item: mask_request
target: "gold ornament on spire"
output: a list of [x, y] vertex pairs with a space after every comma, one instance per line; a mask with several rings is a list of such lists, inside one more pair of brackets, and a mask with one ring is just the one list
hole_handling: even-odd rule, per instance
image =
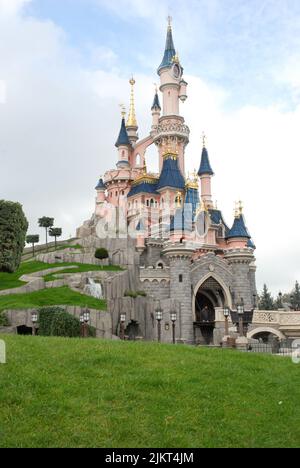
[[243, 212], [243, 205], [242, 201], [239, 201], [235, 202], [235, 215], [234, 213], [235, 218], [240, 218], [242, 216]]
[[203, 149], [204, 148], [206, 148], [207, 141], [207, 137], [204, 131], [202, 134]]
[[167, 19], [168, 23], [168, 30], [171, 31], [172, 29], [172, 16], [169, 15]]
[[121, 104], [119, 105], [121, 109], [121, 114], [123, 119], [124, 118], [125, 120], [126, 114], [126, 109], [124, 104]]
[[136, 82], [133, 77], [132, 77], [129, 82], [131, 86], [131, 90], [130, 107], [128, 118], [126, 126], [129, 127], [137, 127], [137, 121], [135, 111], [135, 105], [134, 90], [134, 86]]

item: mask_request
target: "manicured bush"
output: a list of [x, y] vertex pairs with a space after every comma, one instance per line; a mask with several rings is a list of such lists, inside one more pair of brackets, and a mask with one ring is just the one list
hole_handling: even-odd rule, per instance
[[25, 245], [25, 240], [28, 227], [28, 223], [23, 211], [22, 206], [18, 203], [0, 200], [0, 271], [10, 273], [16, 272], [21, 262], [22, 255]]
[[[81, 337], [81, 325], [79, 319], [67, 313], [64, 309], [57, 307], [47, 307], [39, 310], [39, 335], [42, 336], [71, 337], [69, 338], [77, 337]], [[94, 337], [96, 336], [96, 332], [95, 328], [89, 326], [89, 336]]]
[[10, 325], [9, 321], [5, 313], [4, 312], [0, 312], [0, 326], [2, 327], [6, 327]]
[[136, 291], [126, 290], [124, 294], [125, 297], [130, 297], [134, 299], [135, 299], [140, 296], [143, 297], [147, 297], [147, 295], [145, 291]]
[[102, 248], [98, 248], [95, 253], [95, 258], [99, 259], [100, 260], [108, 259], [109, 258], [109, 254], [107, 250], [108, 249]]

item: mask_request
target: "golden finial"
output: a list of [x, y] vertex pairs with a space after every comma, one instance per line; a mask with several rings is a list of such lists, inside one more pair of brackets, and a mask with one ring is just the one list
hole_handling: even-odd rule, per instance
[[200, 212], [207, 212], [207, 207], [205, 201], [202, 199], [201, 201]]
[[176, 202], [176, 208], [181, 208], [182, 204], [182, 196], [181, 192], [177, 192], [177, 195], [175, 200]]
[[199, 181], [198, 180], [197, 172], [196, 169], [194, 169], [193, 174], [194, 183], [195, 182]]
[[126, 109], [124, 104], [120, 104], [121, 112], [122, 118], [125, 118], [126, 116]]
[[169, 15], [167, 19], [168, 23], [168, 29], [169, 31], [172, 30], [172, 17]]
[[216, 199], [215, 204], [215, 209], [218, 210], [218, 202]]
[[239, 215], [241, 216], [243, 213], [243, 202], [240, 200], [238, 203], [238, 207]]
[[203, 148], [206, 148], [207, 138], [205, 132], [203, 132], [202, 135]]
[[157, 95], [158, 91], [158, 87], [157, 83], [154, 83], [155, 88], [155, 92]]
[[130, 108], [126, 126], [129, 127], [137, 127], [137, 122], [135, 113], [135, 109], [134, 90], [134, 86], [136, 82], [133, 77], [132, 77], [129, 82], [131, 86]]
[[240, 217], [242, 213], [241, 212], [241, 202], [237, 201], [235, 203], [234, 216], [235, 218], [239, 218]]

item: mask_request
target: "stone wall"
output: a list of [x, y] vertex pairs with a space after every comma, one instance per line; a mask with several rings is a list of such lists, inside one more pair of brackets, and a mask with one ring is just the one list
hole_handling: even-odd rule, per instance
[[[99, 311], [90, 309], [91, 319], [90, 325], [96, 328], [96, 334], [97, 338], [113, 339], [112, 325], [111, 314], [105, 311]], [[24, 326], [32, 328], [32, 324], [31, 317], [32, 312], [36, 312], [37, 309], [27, 309], [23, 310], [6, 310], [5, 312], [10, 323], [10, 325], [16, 331], [17, 327]], [[70, 306], [58, 306], [65, 310], [70, 314], [78, 318], [85, 309], [80, 307]]]

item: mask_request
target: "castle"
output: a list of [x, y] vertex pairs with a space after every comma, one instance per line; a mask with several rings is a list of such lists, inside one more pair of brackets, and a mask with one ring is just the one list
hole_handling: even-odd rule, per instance
[[[212, 179], [214, 175], [204, 138], [198, 173], [185, 177], [185, 150], [189, 142], [190, 131], [180, 113], [180, 103], [184, 103], [187, 98], [187, 84], [183, 77], [183, 68], [174, 46], [172, 27], [169, 20], [166, 44], [162, 61], [158, 69], [160, 88], [156, 90], [151, 109], [152, 115], [152, 127], [149, 135], [139, 140], [134, 95], [135, 79], [130, 80], [131, 90], [130, 109], [127, 117], [123, 109], [121, 127], [116, 144], [118, 160], [115, 168], [110, 170], [100, 179], [96, 189], [97, 194], [94, 216], [78, 230], [78, 236], [85, 246], [108, 248], [111, 263], [125, 266], [128, 277], [127, 285], [133, 291], [143, 291], [148, 296], [136, 302], [132, 312], [124, 297], [124, 288], [120, 287], [110, 306], [114, 314], [115, 327], [119, 322], [119, 314], [127, 310], [126, 328], [147, 339], [156, 339], [155, 312], [158, 308], [163, 311], [162, 341], [170, 341], [170, 313], [177, 312], [176, 339], [186, 343], [219, 343], [224, 333], [224, 306], [236, 311], [239, 304], [243, 304], [245, 311], [251, 311], [256, 307], [255, 247], [246, 225], [241, 204], [237, 206], [234, 220], [231, 227], [227, 225], [220, 210], [214, 204], [212, 194]], [[145, 152], [151, 144], [157, 146], [159, 174], [152, 174], [147, 171]]]

